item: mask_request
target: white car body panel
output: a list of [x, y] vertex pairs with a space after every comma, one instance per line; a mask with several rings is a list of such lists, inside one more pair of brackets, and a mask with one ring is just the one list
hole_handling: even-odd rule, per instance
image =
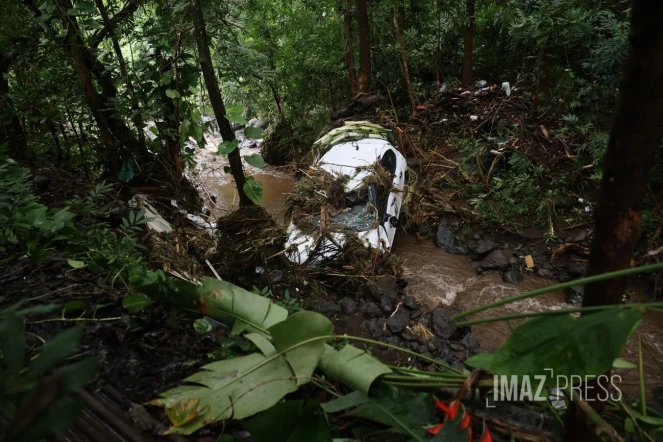
[[[336, 176], [346, 175], [351, 178], [345, 186], [346, 194], [360, 187], [363, 181], [371, 172], [370, 166], [381, 160], [385, 166], [384, 155], [390, 156], [389, 166], [394, 177], [393, 182], [393, 188], [384, 206], [383, 213], [378, 215], [380, 224], [375, 228], [355, 233], [367, 246], [387, 252], [391, 249], [397, 228], [391, 221], [392, 217], [396, 221], [401, 211], [407, 166], [404, 156], [386, 140], [365, 138], [360, 140], [338, 144], [332, 147], [316, 162], [317, 166]], [[345, 242], [345, 234], [340, 232], [328, 232], [335, 245], [328, 239], [320, 239], [319, 234], [305, 234], [291, 223], [288, 228], [288, 238], [286, 242], [287, 256], [290, 261], [301, 264], [316, 264], [325, 259], [332, 258], [339, 253]], [[324, 251], [317, 256], [314, 261], [309, 260], [310, 254], [319, 241], [325, 241], [319, 245]]]

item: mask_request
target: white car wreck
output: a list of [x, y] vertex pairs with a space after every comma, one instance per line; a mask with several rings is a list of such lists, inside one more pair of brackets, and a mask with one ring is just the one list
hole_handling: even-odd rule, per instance
[[[324, 205], [315, 211], [306, 212], [297, 219], [291, 219], [287, 232], [286, 255], [291, 262], [306, 265], [316, 264], [339, 255], [342, 251], [348, 235], [356, 235], [366, 246], [377, 250], [384, 256], [389, 254], [393, 243], [402, 206], [407, 167], [406, 160], [388, 139], [389, 131], [371, 123], [361, 122], [346, 122], [345, 126], [335, 129], [314, 144], [320, 155], [311, 170], [324, 171], [325, 175], [343, 181], [344, 199], [338, 208], [338, 197], [335, 205]], [[321, 188], [313, 191], [327, 200], [332, 198]], [[376, 174], [381, 174], [382, 186], [376, 184]], [[306, 221], [307, 229], [302, 229], [302, 218]]]

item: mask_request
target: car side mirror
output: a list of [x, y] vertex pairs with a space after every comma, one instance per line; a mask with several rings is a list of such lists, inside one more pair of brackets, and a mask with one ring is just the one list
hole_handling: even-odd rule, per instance
[[389, 222], [391, 226], [391, 227], [395, 228], [398, 227], [399, 223], [398, 224], [398, 219], [397, 217], [392, 215], [392, 216], [389, 217]]

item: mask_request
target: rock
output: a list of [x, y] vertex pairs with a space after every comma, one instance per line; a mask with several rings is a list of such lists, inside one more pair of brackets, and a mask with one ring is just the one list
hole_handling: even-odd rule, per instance
[[576, 234], [573, 238], [571, 242], [578, 243], [580, 243], [588, 239], [590, 233], [586, 230], [582, 230]]
[[383, 295], [388, 295], [392, 300], [397, 298], [398, 288], [397, 282], [396, 278], [392, 277], [386, 277], [382, 278], [377, 278], [368, 282], [366, 286], [372, 299], [379, 302]]
[[441, 349], [446, 347], [444, 341], [440, 338], [436, 336], [431, 337], [427, 343], [428, 350], [434, 353]]
[[445, 226], [441, 225], [438, 228], [435, 238], [435, 243], [438, 247], [448, 249], [455, 247], [455, 235], [452, 230]]
[[341, 301], [341, 307], [344, 313], [348, 315], [352, 314], [356, 311], [357, 307], [357, 302], [353, 299], [348, 297], [344, 297]]
[[475, 336], [470, 333], [467, 333], [463, 338], [460, 342], [460, 343], [464, 348], [469, 350], [473, 350], [479, 347], [479, 342]]
[[373, 339], [380, 339], [383, 335], [386, 330], [385, 325], [387, 320], [383, 318], [378, 318], [378, 319], [371, 321], [370, 325], [369, 330]]
[[332, 316], [341, 312], [341, 306], [333, 302], [329, 301], [323, 301], [314, 306], [314, 311], [315, 311], [326, 316]]
[[453, 360], [450, 365], [453, 368], [457, 370], [462, 372], [465, 368], [465, 367], [461, 362], [457, 360]]
[[539, 277], [546, 278], [548, 279], [553, 278], [554, 274], [551, 270], [545, 269], [540, 269], [536, 272]]
[[475, 260], [470, 262], [471, 266], [472, 267], [476, 269], [481, 267], [481, 261]]
[[451, 343], [449, 346], [451, 350], [456, 351], [462, 351], [464, 348], [459, 344], [455, 343]]
[[382, 312], [378, 306], [374, 303], [370, 302], [365, 302], [367, 303], [362, 304], [360, 308], [361, 313], [366, 317], [371, 318], [378, 317], [382, 316]]
[[417, 303], [415, 298], [412, 296], [405, 296], [402, 300], [403, 306], [411, 310], [416, 310], [419, 308], [419, 304]]
[[450, 337], [455, 333], [458, 328], [455, 322], [451, 318], [443, 308], [437, 307], [439, 308], [434, 309], [431, 315], [431, 327], [434, 334], [441, 338], [446, 339]]
[[47, 190], [50, 184], [51, 180], [50, 178], [45, 176], [38, 175], [33, 178], [32, 182], [34, 185], [38, 190], [43, 191]]
[[509, 261], [509, 263], [513, 268], [513, 266], [517, 266], [519, 262], [517, 257], [511, 257]]
[[364, 320], [360, 326], [360, 330], [368, 332], [370, 331], [371, 321], [367, 320]]
[[510, 265], [510, 260], [513, 256], [512, 252], [505, 250], [493, 250], [485, 259], [481, 261], [481, 267], [486, 270], [506, 270]]
[[[413, 341], [418, 340], [418, 339], [417, 335], [412, 332], [409, 327], [406, 327], [401, 333], [401, 337], [406, 340], [409, 341]], [[417, 342], [417, 347], [419, 347], [419, 345]]]
[[514, 284], [518, 284], [523, 281], [523, 276], [521, 272], [517, 270], [509, 270], [503, 274], [503, 281], [509, 283]]
[[257, 118], [252, 118], [252, 119], [248, 121], [248, 126], [251, 126], [262, 129], [267, 129], [269, 125], [270, 124], [266, 122]]
[[393, 312], [393, 308], [391, 300], [389, 296], [387, 295], [383, 295], [380, 300], [378, 305], [379, 305], [380, 310], [385, 314], [390, 314]]
[[559, 282], [567, 282], [571, 280], [572, 279], [567, 272], [562, 272], [558, 277]]
[[281, 270], [276, 269], [271, 272], [270, 271], [269, 278], [270, 282], [274, 284], [279, 282], [283, 280], [284, 274], [285, 273]]
[[586, 263], [576, 260], [571, 260], [566, 264], [565, 268], [571, 276], [584, 276], [586, 271]]
[[547, 262], [543, 264], [542, 268], [547, 270], [551, 270], [551, 271], [555, 268], [549, 263]]
[[584, 286], [575, 286], [565, 289], [566, 303], [573, 305], [579, 305], [582, 303], [584, 294]]
[[471, 252], [470, 251], [468, 246], [463, 245], [461, 246], [455, 246], [447, 249], [447, 252], [451, 254], [460, 255], [467, 255]]
[[468, 357], [468, 351], [464, 350], [460, 350], [462, 351], [455, 351], [451, 352], [451, 355], [461, 362], [464, 362]]
[[[386, 341], [388, 344], [396, 346], [402, 346], [402, 339], [397, 336], [392, 336], [388, 338], [387, 337]], [[391, 352], [396, 350], [389, 348], [388, 347], [387, 352]]]
[[483, 240], [482, 239], [482, 235], [479, 233], [477, 233], [473, 235], [473, 239], [477, 241]]
[[482, 257], [487, 255], [491, 252], [495, 250], [497, 247], [497, 245], [491, 242], [487, 241], [480, 241], [474, 249], [474, 253]]
[[388, 319], [386, 323], [387, 327], [393, 334], [400, 333], [407, 327], [410, 319], [409, 314], [405, 309], [399, 309], [395, 314]]
[[420, 307], [419, 309], [413, 312], [412, 312], [410, 316], [412, 320], [416, 320], [420, 318], [426, 311], [425, 307]]
[[408, 285], [408, 280], [404, 278], [396, 278], [396, 284], [398, 289], [405, 289]]

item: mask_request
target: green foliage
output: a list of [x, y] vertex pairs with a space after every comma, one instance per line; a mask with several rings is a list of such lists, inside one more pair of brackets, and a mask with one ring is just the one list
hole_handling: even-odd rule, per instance
[[316, 442], [332, 442], [328, 422], [318, 402], [314, 400], [295, 400], [282, 402], [252, 418], [246, 422], [245, 427], [257, 442], [295, 442], [299, 441]]
[[[71, 425], [82, 410], [82, 402], [68, 399], [71, 393], [83, 387], [92, 379], [98, 368], [97, 358], [88, 358], [66, 365], [62, 364], [74, 351], [81, 339], [84, 331], [83, 326], [66, 330], [44, 344], [39, 352], [28, 347], [21, 317], [29, 313], [50, 311], [58, 306], [39, 306], [34, 308], [22, 309], [20, 303], [0, 311], [0, 440], [25, 441], [35, 441], [51, 436]], [[41, 413], [32, 414], [28, 411], [44, 406], [43, 401], [48, 401]]]

